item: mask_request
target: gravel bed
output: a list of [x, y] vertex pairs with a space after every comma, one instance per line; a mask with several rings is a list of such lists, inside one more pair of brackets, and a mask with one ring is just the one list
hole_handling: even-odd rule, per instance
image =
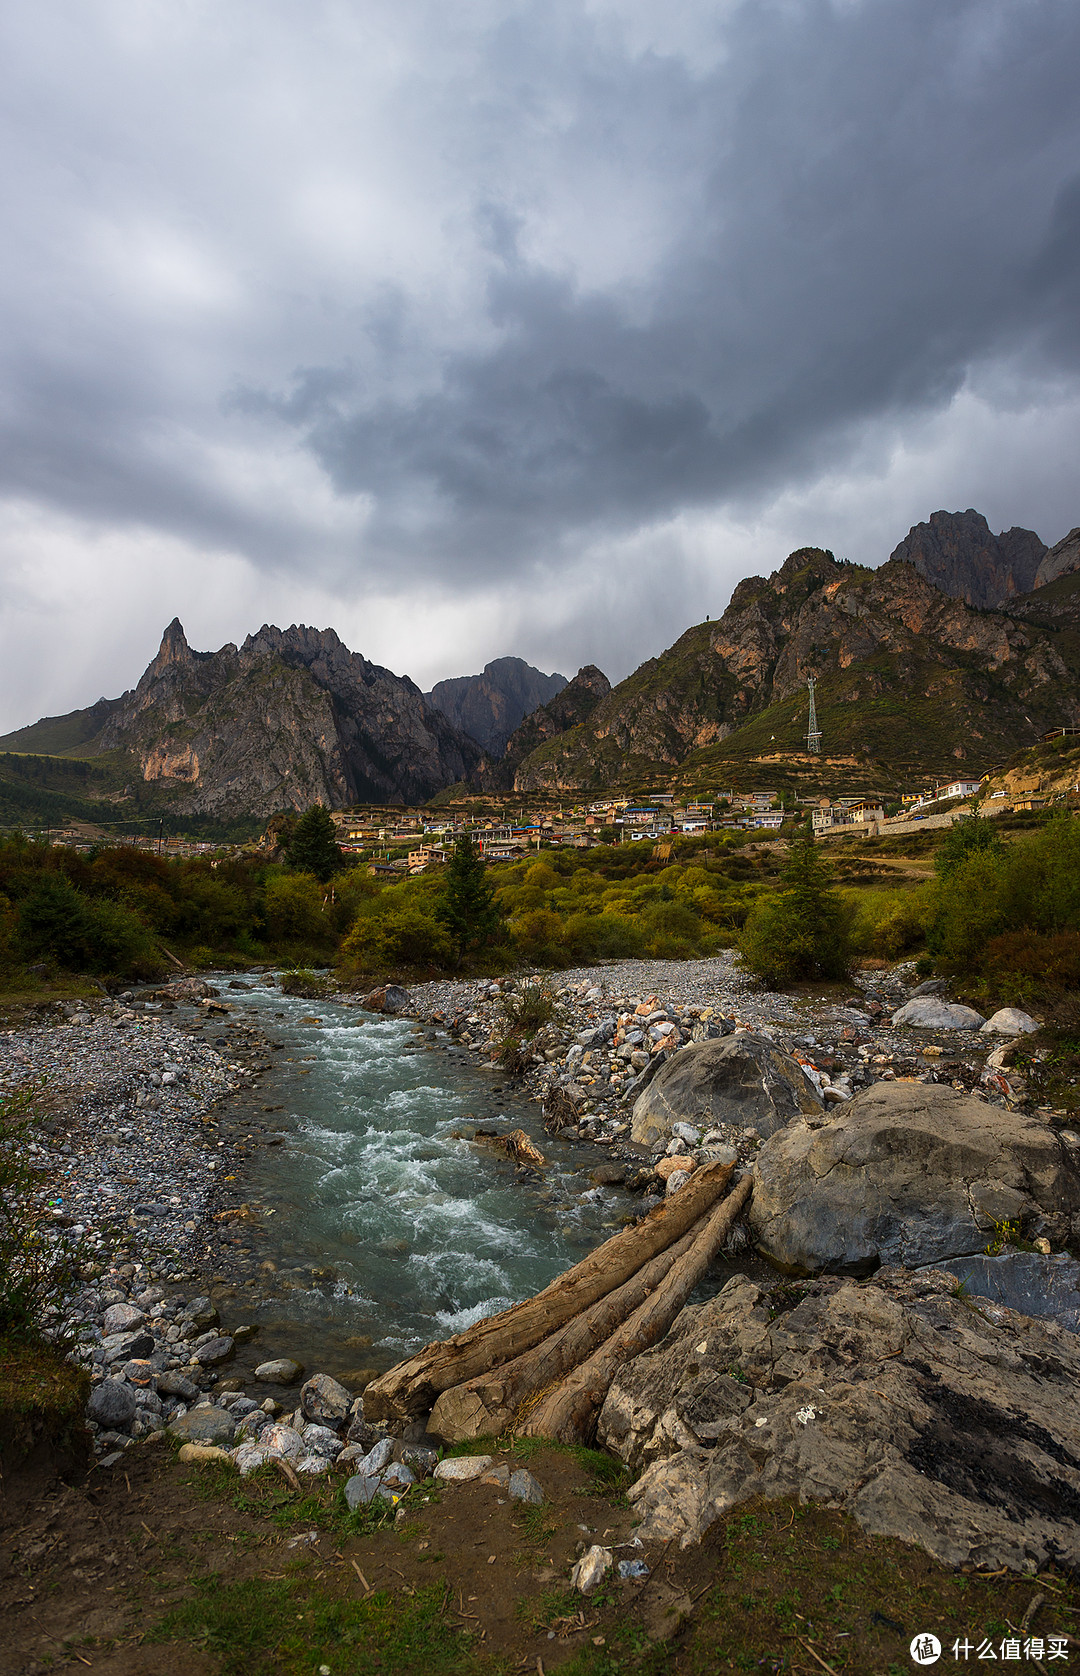
[[[439, 981], [415, 986], [410, 993], [410, 1013], [446, 1029], [464, 1054], [492, 1061], [507, 1030], [502, 1004], [506, 992], [526, 982], [543, 982], [558, 1002], [558, 1016], [529, 1043], [522, 1083], [543, 1105], [548, 1126], [567, 1136], [608, 1145], [616, 1157], [641, 1159], [642, 1150], [630, 1141], [630, 1119], [635, 1098], [660, 1061], [689, 1043], [745, 1029], [767, 1037], [800, 1062], [829, 1102], [845, 1100], [870, 1083], [902, 1077], [980, 1090], [999, 1102], [1011, 1094], [986, 1078], [985, 1061], [996, 1042], [972, 1031], [932, 1032], [889, 1027], [892, 1013], [909, 998], [916, 981], [913, 962], [903, 962], [890, 970], [857, 977], [841, 1002], [826, 996], [795, 997], [766, 990], [738, 965], [733, 951], [712, 958], [686, 961], [632, 960], [503, 980]], [[751, 1161], [759, 1140], [736, 1130], [704, 1138], [734, 1146], [741, 1166]], [[648, 1190], [648, 1169], [641, 1183]]]

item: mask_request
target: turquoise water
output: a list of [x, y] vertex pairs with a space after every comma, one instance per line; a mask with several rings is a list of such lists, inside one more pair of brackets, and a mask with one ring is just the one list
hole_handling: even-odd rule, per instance
[[[233, 1314], [259, 1322], [258, 1357], [287, 1353], [326, 1371], [358, 1375], [388, 1366], [422, 1343], [444, 1337], [540, 1289], [617, 1227], [632, 1203], [622, 1190], [591, 1186], [587, 1171], [604, 1157], [602, 1150], [555, 1141], [543, 1133], [537, 1108], [449, 1044], [449, 1038], [405, 1020], [376, 1017], [345, 1007], [284, 997], [274, 988], [227, 996], [285, 1050], [273, 1055], [274, 1070], [250, 1100], [284, 1107], [266, 1120], [285, 1134], [284, 1145], [257, 1153], [244, 1177], [246, 1197], [269, 1213], [252, 1256], [277, 1268], [259, 1274], [259, 1288], [240, 1287], [236, 1298], [256, 1304]], [[543, 1172], [524, 1173], [486, 1146], [466, 1138], [476, 1126], [523, 1127], [549, 1160]]]

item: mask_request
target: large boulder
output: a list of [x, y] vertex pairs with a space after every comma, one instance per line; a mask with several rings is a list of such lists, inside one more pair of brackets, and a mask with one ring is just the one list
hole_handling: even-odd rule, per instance
[[204, 1443], [218, 1445], [232, 1444], [236, 1431], [236, 1422], [228, 1412], [210, 1404], [200, 1404], [172, 1422], [168, 1431], [185, 1442]]
[[767, 1141], [756, 1157], [749, 1225], [758, 1249], [789, 1272], [869, 1274], [883, 1263], [917, 1267], [984, 1250], [996, 1223], [1018, 1223], [1026, 1235], [1045, 1234], [1063, 1244], [1080, 1212], [1080, 1177], [1059, 1136], [1042, 1120], [994, 1106], [965, 1093], [940, 1086], [894, 1082], [865, 1089], [821, 1127], [797, 1122]]
[[632, 1140], [647, 1145], [661, 1145], [671, 1139], [673, 1123], [687, 1123], [706, 1130], [721, 1125], [755, 1129], [763, 1136], [770, 1136], [798, 1117], [818, 1115], [824, 1110], [820, 1093], [797, 1062], [765, 1037], [742, 1031], [726, 1037], [692, 1044], [671, 1057], [639, 1096], [633, 1108]]
[[1048, 1321], [1038, 1322], [976, 1298], [958, 1296], [954, 1276], [937, 1270], [915, 1275], [892, 1269], [863, 1284], [832, 1277], [771, 1294], [744, 1276], [734, 1277], [716, 1298], [684, 1309], [665, 1341], [619, 1368], [599, 1418], [599, 1440], [643, 1474], [629, 1493], [641, 1520], [636, 1532], [646, 1543], [676, 1540], [686, 1547], [732, 1507], [755, 1498], [841, 1506], [867, 1531], [918, 1544], [945, 1565], [1034, 1570], [1052, 1562], [1069, 1570], [1080, 1564], [1080, 1467], [1074, 1394], [1080, 1374], [1080, 1337]]
[[956, 1003], [950, 1003], [935, 996], [913, 997], [893, 1015], [891, 1021], [894, 1026], [905, 1025], [936, 1030], [979, 1030], [985, 1022], [984, 1017], [972, 1008]]

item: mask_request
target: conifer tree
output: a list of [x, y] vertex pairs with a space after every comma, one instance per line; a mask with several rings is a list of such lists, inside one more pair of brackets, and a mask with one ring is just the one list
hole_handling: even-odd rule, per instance
[[499, 925], [500, 915], [495, 899], [495, 894], [479, 849], [472, 835], [467, 833], [457, 839], [452, 857], [447, 865], [443, 892], [436, 910], [438, 917], [447, 928], [455, 942], [459, 961], [468, 949], [482, 946], [493, 937]]
[[286, 860], [297, 870], [309, 872], [325, 884], [343, 864], [341, 851], [336, 842], [336, 829], [329, 811], [319, 804], [315, 804], [297, 821], [285, 848]]
[[780, 984], [797, 979], [843, 979], [848, 973], [851, 949], [851, 914], [843, 900], [831, 887], [831, 875], [808, 826], [790, 841], [787, 860], [781, 871], [779, 890], [758, 898], [746, 922], [739, 946], [745, 966], [769, 983]]

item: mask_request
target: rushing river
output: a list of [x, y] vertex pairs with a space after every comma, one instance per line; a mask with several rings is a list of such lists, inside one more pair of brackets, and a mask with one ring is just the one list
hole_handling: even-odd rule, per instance
[[[291, 1353], [311, 1367], [358, 1377], [391, 1364], [420, 1343], [445, 1336], [541, 1288], [616, 1228], [633, 1205], [623, 1190], [592, 1185], [587, 1171], [605, 1157], [601, 1149], [553, 1141], [543, 1133], [535, 1103], [504, 1087], [497, 1071], [481, 1069], [444, 1035], [404, 1019], [376, 1017], [337, 1005], [287, 997], [254, 976], [251, 993], [227, 992], [238, 1020], [256, 1023], [285, 1050], [273, 1055], [274, 1071], [249, 1098], [252, 1115], [266, 1102], [281, 1107], [268, 1121], [285, 1134], [282, 1145], [257, 1152], [244, 1174], [245, 1195], [266, 1212], [253, 1255], [263, 1262], [257, 1289], [244, 1288], [221, 1305], [231, 1318], [258, 1321], [257, 1357]], [[525, 1128], [549, 1160], [542, 1175], [524, 1174], [489, 1147], [467, 1138], [477, 1126]]]

